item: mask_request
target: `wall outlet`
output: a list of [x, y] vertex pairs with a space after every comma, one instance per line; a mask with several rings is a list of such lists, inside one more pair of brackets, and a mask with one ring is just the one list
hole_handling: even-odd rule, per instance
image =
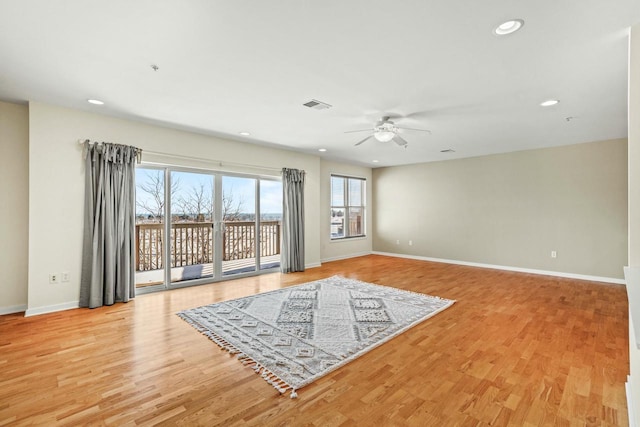
[[49, 283], [52, 284], [56, 284], [60, 282], [60, 274], [58, 273], [50, 273], [49, 276]]
[[69, 272], [62, 272], [60, 276], [62, 282], [69, 282], [70, 280], [70, 276]]
[[412, 246], [412, 240], [409, 240], [408, 244], [410, 245], [408, 246]]
[[399, 245], [400, 244], [400, 240], [396, 240], [396, 245]]
[[555, 251], [551, 251], [551, 258], [557, 258], [557, 252], [554, 250]]

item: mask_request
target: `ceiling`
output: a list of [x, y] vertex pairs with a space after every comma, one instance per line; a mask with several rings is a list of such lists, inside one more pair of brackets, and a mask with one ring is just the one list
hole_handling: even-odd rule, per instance
[[[636, 0], [482, 0], [325, 1], [295, 0], [261, 1], [163, 0], [0, 0], [0, 100], [12, 102], [42, 102], [239, 140], [316, 154], [325, 158], [374, 167], [442, 160], [627, 137], [627, 62], [629, 26], [640, 21], [640, 3]], [[407, 149], [372, 139], [357, 147], [353, 145], [368, 134], [343, 132], [371, 128], [382, 115], [397, 117], [396, 125], [430, 129], [432, 133], [405, 131], [400, 135], [410, 143]], [[500, 38], [491, 32], [498, 24], [517, 17], [526, 21], [521, 31]], [[333, 106], [319, 111], [301, 105], [315, 98]], [[541, 108], [541, 101], [558, 98], [560, 104]], [[106, 102], [102, 107], [86, 103], [91, 97]]]

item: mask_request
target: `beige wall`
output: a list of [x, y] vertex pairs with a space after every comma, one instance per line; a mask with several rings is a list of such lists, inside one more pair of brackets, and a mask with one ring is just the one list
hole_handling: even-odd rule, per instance
[[24, 311], [27, 303], [28, 211], [28, 148], [29, 144], [28, 135], [28, 106], [0, 102], [0, 269], [2, 276], [0, 283], [0, 314], [13, 312]]
[[[629, 205], [629, 255], [628, 266], [635, 268], [640, 268], [640, 121], [640, 22], [632, 27], [630, 41], [629, 95], [628, 126], [628, 162], [629, 168], [628, 181], [629, 191], [628, 195]], [[629, 302], [630, 316], [629, 320], [630, 344], [630, 387], [631, 393], [629, 405], [633, 407], [636, 419], [631, 421], [630, 425], [638, 425], [640, 413], [640, 353], [636, 331], [640, 332], [640, 300], [630, 297], [633, 293], [629, 292]], [[640, 286], [640, 283], [627, 283], [627, 287]]]
[[629, 215], [629, 267], [640, 267], [640, 76], [640, 22], [632, 28], [630, 43], [630, 65], [629, 88], [628, 132], [629, 144], [628, 151]]
[[[373, 249], [378, 251], [485, 264], [622, 279], [627, 256], [627, 140], [614, 140], [569, 146], [373, 170], [373, 184], [375, 189]], [[557, 251], [557, 259], [550, 258], [551, 251]]]
[[[321, 163], [321, 210], [320, 214], [321, 232], [321, 258], [323, 262], [368, 254], [372, 252], [372, 211], [371, 207], [372, 193], [372, 172], [371, 168], [357, 166], [341, 163], [323, 160]], [[335, 240], [331, 241], [330, 234], [330, 176], [333, 174], [344, 175], [362, 178], [366, 178], [366, 201], [365, 214], [366, 234], [366, 238], [359, 238]]]
[[[28, 314], [72, 307], [78, 300], [81, 263], [84, 185], [82, 152], [77, 140], [88, 138], [95, 141], [107, 141], [137, 146], [145, 150], [182, 156], [172, 160], [181, 164], [230, 170], [234, 169], [233, 162], [274, 169], [269, 174], [278, 174], [277, 170], [283, 167], [303, 169], [307, 172], [305, 199], [306, 227], [306, 266], [320, 265], [320, 157], [295, 152], [264, 147], [150, 125], [38, 103], [31, 103], [29, 108], [30, 156], [29, 183], [29, 259]], [[48, 273], [70, 271], [70, 282], [53, 285], [48, 283]], [[223, 160], [223, 166], [209, 160]], [[202, 160], [188, 160], [191, 156]], [[257, 168], [256, 173], [265, 171]]]

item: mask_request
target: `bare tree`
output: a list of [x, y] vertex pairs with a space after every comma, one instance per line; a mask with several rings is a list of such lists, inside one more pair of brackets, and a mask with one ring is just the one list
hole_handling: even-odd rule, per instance
[[201, 183], [191, 187], [190, 192], [186, 194], [186, 197], [182, 196], [178, 197], [175, 203], [182, 212], [183, 214], [188, 215], [190, 220], [192, 219], [198, 222], [208, 222], [212, 221], [213, 215], [212, 190], [210, 182], [207, 184]]
[[[156, 170], [155, 173], [147, 172], [147, 178], [142, 182], [137, 184], [137, 190], [144, 193], [149, 197], [136, 197], [136, 206], [147, 213], [151, 218], [152, 222], [161, 222], [164, 217], [165, 196], [164, 189], [164, 173], [160, 170]], [[178, 192], [180, 185], [179, 179], [173, 179], [171, 185], [171, 198]]]
[[235, 198], [232, 187], [229, 193], [223, 191], [222, 200], [222, 207], [223, 221], [238, 221], [241, 219], [241, 215], [244, 203], [244, 201], [241, 196], [237, 202]]

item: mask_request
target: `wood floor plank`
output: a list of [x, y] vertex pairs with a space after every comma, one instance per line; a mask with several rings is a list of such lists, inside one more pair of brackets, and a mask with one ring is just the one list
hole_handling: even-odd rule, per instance
[[[628, 307], [624, 286], [372, 255], [328, 263], [305, 272], [285, 275], [277, 273], [139, 296], [129, 303], [94, 309], [79, 309], [26, 318], [19, 314], [0, 316], [0, 425], [306, 425], [315, 426], [390, 425], [427, 426], [628, 425], [624, 383], [629, 370], [628, 347]], [[457, 300], [452, 307], [298, 391], [298, 399], [282, 396], [253, 372], [174, 314], [181, 310], [328, 277], [333, 274]]]

